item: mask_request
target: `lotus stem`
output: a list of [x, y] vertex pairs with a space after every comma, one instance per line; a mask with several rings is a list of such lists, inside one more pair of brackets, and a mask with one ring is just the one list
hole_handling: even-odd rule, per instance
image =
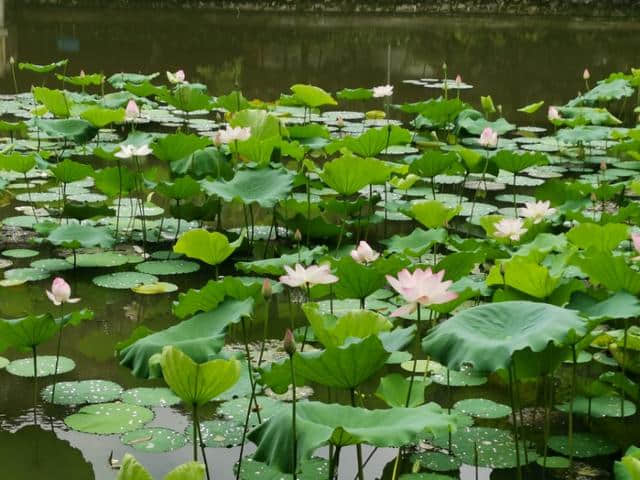
[[[362, 446], [359, 442], [356, 446], [356, 449], [358, 469], [358, 476], [359, 480], [364, 480], [363, 464], [362, 453]], [[356, 408], [355, 395], [355, 389], [351, 387], [350, 391], [350, 395], [351, 403], [352, 407]]]
[[[624, 378], [626, 372], [627, 352], [628, 330], [628, 319], [624, 319], [624, 329], [623, 346], [621, 371]], [[624, 418], [625, 414], [625, 389], [621, 387], [620, 392], [620, 398], [621, 418]]]
[[547, 444], [550, 431], [550, 413], [552, 402], [553, 395], [552, 394], [552, 378], [547, 374], [544, 378], [544, 395], [545, 411], [544, 430], [543, 465], [543, 475], [545, 475], [547, 458], [548, 454], [548, 446]]
[[571, 396], [569, 404], [568, 434], [569, 465], [570, 471], [573, 467], [573, 459], [574, 455], [573, 446], [573, 413], [576, 381], [577, 361], [577, 357], [575, 344], [572, 344], [572, 369], [571, 392]]
[[192, 406], [193, 424], [193, 461], [197, 461], [198, 457], [198, 432], [197, 409], [197, 405], [195, 402]]
[[[199, 419], [196, 413], [195, 419], [196, 423], [195, 425], [197, 428], [197, 434], [199, 439], [199, 443], [205, 467], [206, 476], [207, 480], [210, 480], [210, 474], [207, 456], [206, 455], [206, 449], [205, 451], [206, 446], [203, 440], [202, 435], [201, 427]], [[197, 413], [197, 405], [196, 407], [196, 411]]]
[[25, 171], [23, 174], [25, 182], [27, 187], [27, 191], [29, 202], [29, 204], [33, 210], [33, 214], [37, 224], [39, 222], [37, 214], [37, 209], [34, 203], [33, 202], [31, 194], [31, 188], [29, 180], [27, 175]]
[[51, 403], [54, 403], [55, 394], [58, 376], [58, 370], [61, 347], [62, 335], [64, 326], [63, 321], [64, 323], [64, 303], [61, 303], [61, 321], [57, 344], [56, 355], [56, 360], [54, 370], [54, 377], [53, 382], [51, 399]]
[[121, 163], [119, 158], [117, 158], [118, 179], [119, 183], [118, 196], [118, 202], [116, 212], [116, 222], [115, 233], [116, 243], [117, 243], [119, 227], [120, 211], [122, 195], [122, 182], [121, 167]]
[[513, 192], [513, 200], [514, 214], [514, 218], [518, 218], [517, 206], [516, 199], [516, 172], [513, 172], [513, 182], [512, 186]]
[[479, 456], [478, 452], [477, 443], [478, 442], [474, 441], [474, 458], [475, 476], [475, 480], [479, 480]]
[[310, 240], [311, 218], [311, 194], [310, 175], [307, 169], [306, 175], [307, 185], [306, 184], [307, 194], [307, 219], [306, 226], [307, 224], [306, 235], [306, 243], [308, 249], [310, 245]]
[[[417, 365], [419, 351], [420, 339], [421, 313], [421, 306], [422, 305], [418, 304], [417, 309], [417, 320], [416, 339], [414, 345], [414, 358], [409, 386], [405, 403], [405, 408], [409, 406], [412, 391]], [[430, 318], [433, 312], [434, 311], [430, 311]]]
[[522, 470], [521, 466], [520, 457], [518, 435], [516, 412], [516, 407], [514, 389], [514, 377], [513, 364], [508, 367], [509, 381], [509, 386], [510, 400], [512, 412], [513, 432], [514, 436], [515, 448], [516, 459], [517, 473], [517, 479], [522, 480]]
[[33, 401], [33, 408], [34, 424], [37, 424], [37, 399], [38, 387], [37, 356], [37, 348], [34, 344], [32, 347], [33, 366], [34, 378]]
[[402, 449], [398, 447], [398, 453], [395, 460], [392, 475], [392, 480], [397, 480], [399, 462], [402, 453]]
[[10, 61], [10, 64], [13, 82], [15, 93], [18, 94], [18, 88], [16, 76], [15, 71], [15, 63], [12, 61]]
[[292, 383], [292, 430], [293, 446], [292, 450], [293, 472], [293, 480], [297, 480], [297, 440], [296, 417], [296, 384], [294, 362], [294, 354], [289, 355], [290, 360], [290, 364]]
[[338, 472], [341, 449], [341, 446], [337, 445], [335, 449], [335, 454], [330, 458], [329, 473], [329, 480], [333, 480]]
[[247, 408], [244, 425], [240, 450], [237, 470], [236, 471], [236, 480], [239, 480], [240, 476], [243, 458], [244, 449], [246, 441], [246, 436], [249, 426], [252, 403], [255, 396], [255, 390], [254, 385], [252, 385], [251, 392]]
[[260, 367], [262, 362], [266, 344], [268, 333], [268, 329], [270, 317], [270, 311], [271, 299], [269, 296], [266, 300], [266, 314], [264, 322], [263, 331], [263, 338], [259, 355], [258, 362], [258, 367]]
[[[303, 339], [300, 350], [302, 353], [306, 344], [306, 339], [307, 339], [309, 324], [308, 326], [308, 322], [305, 326], [304, 330]], [[311, 303], [311, 288], [309, 284], [308, 283], [306, 285], [307, 301]]]
[[[253, 393], [255, 392], [256, 382], [253, 376], [252, 365], [250, 353], [248, 345], [248, 339], [246, 327], [245, 322], [245, 317], [242, 317], [241, 322], [246, 358], [247, 356], [247, 364], [249, 376], [250, 384]], [[260, 408], [258, 404], [257, 399], [255, 395], [253, 395], [253, 400], [259, 424], [262, 423], [260, 412]]]
[[180, 213], [180, 200], [176, 198], [176, 210], [178, 214], [176, 230], [174, 238], [174, 246], [177, 242], [180, 231], [181, 222]]

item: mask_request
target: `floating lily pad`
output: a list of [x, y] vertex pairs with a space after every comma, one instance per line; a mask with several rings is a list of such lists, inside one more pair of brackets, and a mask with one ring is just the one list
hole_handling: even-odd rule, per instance
[[[293, 480], [293, 474], [285, 474], [273, 467], [268, 466], [264, 463], [256, 461], [251, 458], [245, 458], [242, 463], [240, 474], [240, 480], [254, 480], [258, 479], [267, 480]], [[300, 467], [300, 471], [297, 475], [297, 480], [314, 480], [323, 479], [328, 477], [328, 461], [324, 459], [312, 458], [312, 459], [303, 461]]]
[[[611, 396], [605, 396], [595, 397], [590, 399], [582, 396], [578, 396], [574, 398], [573, 407], [573, 412], [577, 414], [590, 416], [595, 418], [614, 417], [622, 417], [621, 400], [619, 397]], [[624, 404], [624, 417], [633, 416], [636, 411], [635, 404], [625, 399]], [[555, 406], [557, 409], [563, 412], [569, 412], [569, 402]]]
[[144, 407], [117, 402], [94, 405], [89, 405], [80, 409], [78, 413], [70, 415], [64, 419], [65, 424], [70, 428], [82, 432], [100, 434], [114, 434], [123, 433], [136, 430], [153, 419], [153, 412]]
[[47, 278], [51, 275], [48, 271], [35, 268], [17, 268], [4, 271], [4, 280], [0, 281], [0, 286], [13, 286], [22, 284], [31, 281], [39, 281]]
[[167, 428], [157, 427], [151, 428], [144, 428], [125, 433], [121, 438], [121, 442], [138, 450], [157, 453], [168, 452], [179, 449], [186, 445], [188, 441], [187, 437], [183, 434]]
[[[98, 253], [76, 254], [76, 267], [96, 268], [114, 267], [123, 265], [128, 263], [128, 256], [112, 252], [102, 252]], [[73, 254], [65, 258], [66, 261], [73, 264], [74, 260]]]
[[121, 289], [130, 289], [137, 286], [147, 284], [156, 283], [159, 279], [152, 275], [136, 272], [119, 272], [110, 274], [103, 275], [93, 278], [92, 282], [96, 285], [104, 288]]
[[438, 452], [423, 452], [421, 453], [417, 453], [411, 456], [411, 462], [413, 463], [418, 461], [423, 468], [435, 471], [451, 471], [458, 470], [462, 463], [457, 457]]
[[[423, 373], [427, 371], [431, 374], [430, 377], [434, 383], [446, 386], [448, 384], [455, 387], [470, 386], [478, 386], [487, 383], [487, 378], [479, 375], [470, 371], [460, 371], [450, 370], [447, 379], [447, 373], [448, 369], [439, 363], [434, 361], [422, 360], [418, 360], [415, 369], [416, 373]], [[408, 361], [401, 364], [402, 368], [407, 371], [413, 371], [413, 361]]]
[[494, 402], [492, 400], [480, 398], [475, 398], [473, 399], [467, 399], [459, 401], [453, 405], [455, 409], [460, 411], [475, 418], [492, 419], [502, 418], [508, 416], [512, 410], [509, 406]]
[[451, 480], [452, 477], [445, 475], [434, 473], [410, 473], [406, 474], [402, 474], [399, 478], [399, 480]]
[[593, 354], [593, 360], [604, 365], [609, 366], [617, 367], [618, 363], [609, 353], [605, 352], [598, 352]]
[[171, 275], [192, 273], [200, 269], [200, 265], [196, 262], [185, 260], [159, 260], [155, 261], [148, 261], [136, 265], [136, 270], [140, 272], [155, 275]]
[[40, 253], [36, 250], [28, 249], [9, 249], [2, 251], [2, 255], [6, 257], [13, 258], [28, 258], [36, 256]]
[[45, 203], [57, 201], [62, 199], [60, 193], [49, 192], [32, 192], [28, 193], [23, 193], [16, 195], [15, 199], [22, 202]]
[[104, 380], [83, 380], [85, 381], [63, 382], [56, 383], [55, 396], [52, 402], [52, 398], [53, 385], [49, 385], [41, 391], [41, 396], [45, 401], [59, 405], [75, 405], [91, 403], [91, 404], [109, 402], [113, 401], [119, 398], [123, 390], [121, 386], [113, 382]]
[[[243, 429], [243, 425], [232, 421], [227, 421], [215, 420], [213, 421], [205, 421], [200, 424], [202, 439], [207, 447], [222, 448], [228, 448], [240, 445], [242, 441]], [[186, 430], [185, 434], [188, 438], [192, 438], [193, 432], [193, 427], [191, 424]]]
[[155, 260], [173, 260], [181, 258], [184, 256], [183, 254], [174, 252], [171, 250], [160, 250], [152, 253], [151, 258]]
[[135, 405], [151, 407], [163, 407], [175, 405], [181, 402], [180, 398], [173, 393], [170, 389], [162, 387], [156, 388], [142, 387], [124, 391], [121, 396], [121, 400], [126, 403]]
[[0, 259], [0, 269], [4, 269], [9, 267], [14, 264], [13, 263], [11, 260], [6, 259]]
[[73, 264], [70, 263], [63, 259], [53, 258], [47, 258], [49, 259], [44, 259], [33, 261], [30, 265], [31, 268], [36, 268], [41, 270], [45, 270], [49, 272], [53, 272], [62, 271], [73, 269]]
[[161, 294], [174, 292], [178, 290], [178, 286], [172, 283], [164, 282], [156, 282], [158, 283], [153, 283], [141, 285], [131, 288], [135, 293], [149, 295]]
[[[584, 351], [580, 351], [577, 356], [576, 361], [577, 364], [581, 364], [590, 362], [592, 359], [592, 354], [588, 352]], [[563, 361], [565, 363], [569, 364], [573, 363], [572, 359], [568, 359]]]
[[[619, 447], [611, 442], [607, 439], [598, 435], [591, 433], [583, 432], [573, 434], [573, 456], [580, 458], [587, 458], [599, 456], [609, 455], [617, 451]], [[548, 440], [547, 444], [553, 450], [566, 456], [570, 455], [567, 436], [551, 436]]]
[[[6, 368], [7, 372], [17, 376], [26, 377], [34, 377], [34, 371], [33, 358], [30, 357], [12, 361]], [[55, 370], [56, 356], [52, 355], [39, 355], [37, 358], [37, 377], [43, 377], [53, 375]], [[75, 362], [71, 359], [60, 355], [57, 370], [58, 374], [66, 373], [72, 371], [75, 367]]]
[[10, 362], [7, 358], [3, 357], [0, 357], [0, 369], [2, 369], [6, 367]]
[[[243, 425], [245, 420], [249, 398], [238, 398], [222, 403], [218, 409], [218, 414], [226, 417], [231, 421]], [[258, 396], [257, 400], [260, 410], [261, 420], [263, 421], [281, 412], [283, 410], [291, 407], [287, 404], [268, 397]], [[253, 404], [249, 424], [253, 426], [258, 425], [258, 419], [255, 411], [255, 407]]]
[[546, 462], [544, 457], [538, 457], [535, 462], [542, 467], [553, 469], [565, 469], [569, 468], [570, 464], [569, 459], [565, 457], [557, 456], [546, 456]]

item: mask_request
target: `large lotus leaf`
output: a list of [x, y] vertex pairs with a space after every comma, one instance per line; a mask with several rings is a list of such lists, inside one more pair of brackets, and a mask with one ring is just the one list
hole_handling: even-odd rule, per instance
[[389, 252], [395, 252], [416, 257], [420, 257], [430, 250], [434, 244], [445, 242], [447, 237], [447, 231], [443, 228], [424, 230], [416, 227], [410, 234], [405, 236], [395, 235], [388, 239], [382, 240], [382, 243], [386, 245]]
[[605, 225], [601, 225], [586, 222], [577, 225], [567, 232], [566, 236], [569, 241], [580, 248], [585, 249], [593, 248], [600, 251], [609, 252], [613, 250], [623, 241], [629, 239], [629, 226], [618, 223], [609, 223]]
[[336, 93], [336, 97], [341, 100], [354, 100], [352, 101], [361, 100], [368, 100], [373, 98], [373, 90], [369, 88], [364, 88], [361, 87], [357, 88], [344, 88], [337, 92]]
[[178, 324], [161, 331], [144, 336], [125, 346], [117, 353], [121, 365], [128, 366], [137, 377], [146, 378], [157, 373], [150, 370], [149, 361], [153, 355], [160, 353], [165, 345], [174, 345], [197, 362], [204, 362], [219, 352], [224, 345], [225, 331], [229, 324], [239, 322], [242, 317], [250, 315], [253, 309], [253, 298], [248, 298], [242, 301], [229, 299], [219, 304], [215, 310], [199, 314]]
[[401, 110], [410, 113], [417, 113], [418, 115], [413, 122], [414, 126], [419, 129], [424, 128], [428, 129], [446, 127], [453, 123], [459, 114], [469, 106], [457, 98], [451, 99], [438, 98], [409, 104], [404, 104], [400, 106]]
[[[588, 398], [581, 396], [576, 396], [573, 400], [572, 408], [574, 414], [590, 416], [594, 418], [613, 417], [622, 417], [622, 400], [616, 396], [597, 396], [592, 398]], [[636, 412], [635, 404], [627, 400], [624, 400], [624, 417], [633, 416]], [[567, 413], [571, 407], [569, 401], [555, 406], [558, 410]]]
[[103, 434], [111, 434], [122, 433], [135, 430], [152, 420], [154, 415], [152, 411], [144, 407], [117, 402], [84, 406], [76, 413], [69, 416], [64, 419], [65, 423], [69, 428], [86, 433]]
[[245, 98], [241, 91], [236, 90], [229, 93], [230, 94], [222, 95], [217, 97], [214, 105], [215, 107], [224, 109], [230, 112], [238, 112], [242, 110], [249, 109], [251, 105], [250, 105], [249, 101]]
[[170, 91], [168, 90], [161, 91], [158, 96], [161, 100], [184, 112], [192, 112], [200, 110], [209, 110], [212, 106], [212, 98], [210, 97], [199, 88], [197, 88], [191, 85], [183, 84]]
[[65, 138], [81, 144], [89, 141], [97, 135], [98, 129], [94, 127], [87, 121], [79, 119], [45, 119], [35, 118], [32, 123], [37, 127], [41, 129], [50, 136]]
[[261, 140], [277, 137], [285, 136], [287, 131], [278, 118], [270, 114], [264, 110], [258, 110], [248, 109], [241, 111], [234, 115], [230, 123], [234, 127], [249, 127], [251, 130], [251, 137]]
[[312, 249], [301, 247], [299, 252], [280, 255], [279, 257], [262, 260], [258, 260], [247, 262], [237, 262], [235, 265], [238, 270], [248, 273], [254, 273], [260, 275], [271, 275], [275, 276], [285, 274], [284, 266], [290, 266], [299, 263], [305, 265], [309, 265], [326, 253], [328, 249], [324, 246], [317, 246]]
[[171, 389], [188, 405], [202, 405], [212, 400], [220, 394], [233, 386], [240, 379], [241, 369], [241, 363], [234, 358], [228, 360], [216, 359], [201, 363], [194, 362], [191, 357], [174, 346], [170, 345], [163, 348], [160, 362], [164, 379]]
[[460, 113], [458, 117], [458, 126], [464, 129], [472, 135], [480, 135], [485, 128], [490, 128], [500, 135], [503, 135], [515, 129], [516, 125], [511, 124], [503, 118], [500, 118], [494, 121], [490, 121], [485, 119], [480, 112], [468, 109]]
[[[416, 408], [394, 408], [383, 410], [369, 410], [362, 408], [315, 402], [298, 403], [296, 415], [297, 427], [297, 450], [298, 464], [304, 460], [309, 459], [314, 450], [329, 443], [338, 446], [342, 446], [365, 443], [380, 447], [397, 447], [415, 442], [426, 433], [441, 434], [455, 429], [459, 418], [454, 415], [448, 415], [444, 409], [433, 402]], [[253, 459], [264, 462], [285, 472], [291, 472], [293, 465], [291, 452], [293, 441], [291, 429], [291, 410], [286, 410], [271, 418], [249, 433], [249, 439], [258, 445]]]
[[522, 301], [508, 301], [482, 305], [465, 310], [440, 324], [423, 339], [422, 346], [424, 351], [440, 362], [451, 368], [459, 370], [464, 364], [471, 364], [476, 371], [491, 372], [509, 367], [514, 353], [528, 348], [543, 355], [551, 341], [560, 346], [588, 334], [589, 326], [586, 320], [573, 311], [547, 304]]
[[55, 116], [67, 118], [71, 115], [70, 109], [73, 103], [66, 93], [60, 90], [53, 89], [49, 89], [45, 87], [35, 87], [31, 90], [35, 100], [40, 103], [43, 104], [48, 111]]
[[211, 145], [211, 139], [193, 134], [185, 134], [181, 133], [171, 134], [159, 139], [153, 144], [153, 154], [159, 159], [170, 163], [178, 161], [192, 155], [197, 151]]
[[158, 183], [155, 188], [157, 192], [169, 198], [179, 200], [184, 200], [199, 194], [201, 189], [200, 184], [187, 175], [176, 179], [173, 183], [165, 182]]
[[[565, 125], [573, 127], [584, 125], [606, 125], [610, 126], [621, 125], [621, 121], [604, 108], [580, 107], [560, 107], [558, 109], [562, 118], [553, 122], [557, 125]], [[584, 142], [583, 138], [576, 138], [574, 143]], [[564, 141], [568, 138], [558, 136]]]
[[[606, 456], [611, 454], [618, 450], [619, 446], [611, 439], [589, 432], [578, 432], [573, 434], [572, 442], [570, 442], [568, 436], [564, 436], [558, 435], [549, 437], [547, 444], [553, 450], [567, 456], [571, 455], [580, 458], [587, 458], [599, 456]], [[572, 443], [572, 448], [568, 448], [570, 443]]]
[[154, 85], [149, 81], [144, 81], [139, 83], [137, 82], [126, 82], [124, 85], [124, 89], [129, 92], [138, 97], [147, 97], [154, 96], [159, 97], [163, 96], [168, 95], [168, 90], [166, 86], [158, 86]]
[[8, 479], [18, 480], [35, 479], [68, 480], [72, 477], [80, 479], [93, 480], [95, 476], [93, 467], [89, 461], [85, 459], [81, 450], [72, 446], [68, 441], [58, 437], [55, 431], [36, 425], [27, 425], [12, 433], [8, 430], [0, 430], [0, 442], [3, 446], [0, 452], [0, 460], [3, 464], [3, 476]]
[[491, 159], [501, 170], [505, 170], [512, 173], [518, 173], [530, 167], [537, 165], [545, 165], [549, 163], [548, 157], [542, 153], [533, 153], [529, 152], [525, 153], [518, 153], [508, 150], [501, 150], [495, 155]]
[[136, 184], [136, 175], [129, 169], [123, 166], [119, 167], [108, 167], [95, 172], [94, 176], [96, 188], [108, 196], [112, 197], [116, 196], [120, 193], [126, 194], [135, 188]]
[[640, 448], [634, 446], [630, 446], [620, 461], [614, 462], [614, 466], [615, 480], [640, 480]]
[[577, 97], [568, 103], [567, 106], [579, 106], [586, 105], [591, 106], [615, 100], [619, 100], [625, 97], [629, 97], [634, 93], [634, 89], [631, 86], [629, 81], [623, 78], [620, 78], [609, 81], [603, 81], [584, 94]]
[[82, 247], [86, 248], [95, 247], [109, 248], [114, 245], [115, 240], [110, 234], [106, 228], [98, 227], [93, 227], [88, 225], [72, 224], [66, 224], [58, 227], [49, 234], [47, 240], [51, 243], [57, 246], [61, 246], [74, 249]]
[[476, 265], [480, 264], [485, 260], [487, 253], [480, 250], [479, 251], [467, 252], [456, 252], [448, 255], [438, 262], [434, 270], [435, 271], [445, 270], [444, 280], [448, 280], [457, 281], [468, 275], [473, 270]]
[[92, 175], [93, 173], [91, 166], [68, 159], [66, 159], [61, 162], [51, 167], [50, 170], [59, 181], [65, 183], [76, 182]]
[[191, 258], [198, 259], [211, 265], [216, 265], [221, 263], [229, 257], [242, 243], [244, 237], [240, 236], [236, 241], [230, 243], [225, 235], [217, 232], [209, 232], [203, 229], [198, 229], [185, 232], [182, 234], [173, 248], [174, 252], [182, 253]]
[[217, 195], [227, 201], [239, 201], [245, 204], [258, 203], [261, 207], [270, 208], [286, 198], [293, 188], [293, 174], [283, 169], [261, 169], [259, 170], [241, 170], [228, 182], [223, 180], [209, 181], [202, 181], [203, 189], [210, 195]]
[[295, 98], [308, 107], [315, 108], [325, 105], [337, 105], [337, 103], [330, 94], [321, 88], [313, 85], [298, 84], [291, 86], [291, 89], [294, 93]]
[[99, 73], [87, 74], [81, 73], [80, 75], [72, 76], [62, 75], [56, 72], [55, 77], [63, 83], [63, 87], [65, 83], [77, 86], [85, 87], [93, 85], [94, 86], [99, 86], [104, 83], [105, 78], [103, 74]]
[[428, 228], [433, 229], [444, 227], [446, 227], [451, 219], [460, 213], [462, 207], [448, 207], [441, 202], [436, 200], [431, 200], [412, 204], [407, 210], [402, 212], [409, 215]]
[[[284, 474], [279, 470], [264, 463], [256, 461], [250, 457], [245, 457], [242, 463], [239, 476], [239, 480], [254, 480], [258, 478], [262, 480], [293, 480], [293, 474]], [[313, 458], [302, 463], [295, 477], [299, 480], [316, 480], [320, 478], [327, 478], [329, 469], [329, 462], [323, 458]]]
[[492, 286], [501, 286], [505, 285], [531, 296], [540, 299], [545, 299], [551, 295], [558, 285], [560, 278], [552, 276], [548, 269], [544, 266], [520, 257], [514, 257], [513, 259], [493, 267], [490, 274], [487, 278], [487, 285]]
[[349, 153], [345, 154], [325, 164], [323, 169], [319, 174], [320, 178], [330, 187], [338, 193], [342, 195], [351, 195], [357, 192], [366, 186], [380, 181], [388, 176], [389, 170], [382, 161], [372, 158], [364, 158], [358, 157]]
[[50, 72], [56, 69], [68, 65], [68, 59], [62, 59], [62, 60], [44, 65], [35, 64], [27, 62], [20, 62], [18, 65], [19, 70], [26, 70], [41, 74]]
[[229, 149], [234, 153], [238, 153], [245, 162], [254, 162], [258, 167], [263, 168], [268, 166], [271, 160], [272, 155], [275, 148], [281, 145], [281, 139], [278, 135], [270, 138], [262, 139], [258, 137], [251, 137], [247, 140], [230, 144]]
[[125, 111], [123, 108], [113, 109], [96, 106], [84, 110], [80, 116], [82, 119], [86, 120], [95, 127], [102, 128], [112, 123], [122, 123], [125, 119]]
[[[398, 373], [393, 373], [381, 378], [378, 388], [375, 393], [376, 396], [384, 401], [389, 407], [417, 407], [425, 402], [425, 390], [431, 381], [427, 379], [415, 379], [412, 386], [409, 379]], [[407, 406], [407, 398], [410, 394], [409, 402]]]
[[8, 154], [0, 154], [0, 170], [6, 170], [24, 174], [33, 168], [36, 164], [36, 158], [35, 154], [23, 154], [16, 152], [12, 152]]
[[59, 326], [50, 314], [44, 314], [40, 315], [30, 315], [16, 319], [0, 319], [0, 352], [9, 347], [25, 350], [35, 347], [49, 339], [58, 332]]
[[370, 129], [364, 133], [357, 137], [348, 136], [341, 140], [332, 143], [325, 147], [327, 153], [332, 154], [345, 147], [353, 153], [362, 157], [374, 157], [378, 155], [390, 146], [397, 145], [405, 145], [410, 143], [412, 139], [410, 131], [395, 125], [390, 125], [385, 127]]
[[115, 89], [122, 89], [125, 83], [142, 83], [146, 81], [150, 81], [157, 77], [160, 74], [157, 72], [147, 75], [136, 73], [129, 73], [123, 72], [114, 74], [107, 78], [107, 82], [111, 84]]
[[152, 427], [150, 428], [143, 428], [130, 432], [125, 433], [121, 438], [122, 443], [131, 447], [137, 450], [154, 453], [170, 452], [181, 448], [188, 443], [188, 439], [183, 433], [163, 427]]
[[212, 310], [218, 306], [225, 298], [230, 297], [239, 300], [243, 300], [251, 297], [257, 299], [261, 295], [262, 284], [257, 281], [248, 283], [232, 276], [227, 276], [220, 280], [216, 281], [209, 281], [205, 286], [198, 290], [192, 288], [186, 292], [179, 295], [178, 301], [173, 303], [173, 313], [180, 318], [183, 318], [201, 311], [206, 312]]
[[390, 354], [385, 349], [378, 336], [373, 335], [338, 347], [328, 347], [323, 351], [296, 353], [293, 358], [296, 375], [325, 386], [340, 388], [355, 388], [378, 372], [384, 365]]
[[305, 303], [302, 308], [309, 322], [313, 329], [316, 339], [322, 343], [325, 347], [338, 347], [344, 344], [348, 338], [365, 338], [371, 335], [376, 335], [381, 332], [389, 331], [393, 326], [391, 322], [383, 316], [375, 312], [366, 310], [354, 310], [343, 315], [338, 318], [332, 315], [324, 314], [321, 312], [317, 303]]
[[454, 152], [448, 152], [446, 153], [435, 150], [428, 150], [421, 156], [417, 158], [410, 164], [409, 172], [424, 177], [432, 178], [436, 176], [444, 173], [457, 163], [459, 156]]
[[220, 149], [211, 147], [206, 147], [182, 158], [182, 159], [171, 162], [170, 167], [172, 172], [177, 175], [182, 175], [189, 173], [199, 179], [206, 177], [230, 179], [233, 175], [231, 164], [225, 155]]
[[619, 291], [609, 297], [600, 301], [582, 292], [577, 292], [572, 296], [571, 301], [567, 308], [580, 311], [584, 315], [596, 319], [617, 319], [632, 318], [640, 316], [640, 302], [636, 296], [624, 291]]
[[611, 252], [599, 251], [589, 251], [585, 255], [572, 257], [572, 263], [580, 268], [581, 271], [587, 275], [592, 283], [599, 284], [612, 291], [624, 290], [632, 294], [637, 295], [640, 291], [640, 274], [627, 265], [624, 257], [611, 255]]
[[365, 265], [355, 261], [350, 256], [346, 256], [339, 260], [333, 263], [332, 267], [339, 280], [333, 287], [335, 294], [338, 299], [354, 298], [364, 299], [387, 284], [385, 276], [386, 274], [394, 275], [409, 264], [406, 259], [397, 255], [394, 255], [387, 258], [381, 258], [371, 264]]

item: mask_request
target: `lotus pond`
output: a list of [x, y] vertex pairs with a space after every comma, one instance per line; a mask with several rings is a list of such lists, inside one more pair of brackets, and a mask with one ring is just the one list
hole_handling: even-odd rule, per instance
[[66, 58], [39, 65], [19, 59], [9, 64], [0, 101], [2, 141], [0, 156], [0, 273], [0, 457], [7, 478], [149, 479], [445, 479], [640, 478], [640, 422], [636, 412], [640, 394], [640, 232], [640, 184], [635, 177], [640, 169], [640, 69], [566, 78], [574, 93], [552, 103], [541, 95], [503, 108], [468, 78], [459, 78], [445, 63], [432, 68], [429, 78], [419, 74], [375, 87], [369, 82], [338, 89], [298, 83], [271, 97], [243, 92], [240, 68], [230, 67], [232, 88], [215, 92], [184, 71], [102, 73], [85, 69]]

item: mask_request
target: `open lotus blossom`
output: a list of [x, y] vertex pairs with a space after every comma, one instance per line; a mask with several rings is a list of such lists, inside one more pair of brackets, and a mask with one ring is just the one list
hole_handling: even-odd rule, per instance
[[373, 97], [376, 98], [380, 98], [392, 96], [393, 94], [394, 87], [391, 85], [385, 85], [381, 86], [378, 86], [373, 88]]
[[76, 303], [80, 301], [80, 298], [71, 298], [71, 287], [64, 279], [60, 277], [56, 277], [52, 282], [51, 291], [46, 290], [46, 295], [56, 306], [60, 306], [64, 303]]
[[414, 312], [419, 304], [424, 305], [440, 304], [449, 302], [457, 298], [458, 293], [448, 290], [453, 281], [442, 281], [446, 270], [442, 270], [434, 274], [430, 268], [425, 270], [417, 269], [412, 273], [405, 269], [399, 272], [397, 278], [390, 275], [386, 276], [388, 282], [408, 303], [391, 314], [391, 317], [395, 317], [410, 314]]
[[330, 273], [330, 269], [329, 265], [312, 265], [306, 268], [297, 262], [294, 269], [288, 266], [284, 267], [287, 274], [280, 277], [279, 281], [291, 287], [312, 286], [322, 284], [331, 284], [336, 282], [340, 279]]
[[216, 145], [227, 144], [232, 143], [236, 141], [245, 141], [249, 139], [251, 135], [251, 127], [232, 127], [228, 125], [225, 130], [219, 130], [215, 133], [214, 137], [214, 141]]
[[140, 111], [138, 106], [136, 102], [132, 99], [127, 103], [127, 105], [125, 111], [125, 118], [130, 121], [140, 116]]
[[527, 232], [527, 228], [523, 228], [523, 221], [517, 217], [516, 219], [504, 218], [495, 224], [495, 229], [494, 236], [498, 238], [508, 238], [513, 241], [518, 241], [523, 234]]
[[558, 108], [554, 106], [550, 106], [548, 109], [548, 119], [551, 121], [558, 120], [562, 119], [561, 118]]
[[146, 156], [152, 153], [152, 151], [148, 145], [137, 146], [128, 144], [125, 144], [121, 146], [119, 151], [115, 153], [115, 156], [122, 159], [127, 159], [133, 157], [141, 157]]
[[181, 69], [174, 73], [167, 71], [166, 73], [168, 81], [175, 84], [179, 83], [183, 83], [185, 80], [185, 75], [184, 71]]
[[498, 143], [498, 133], [491, 128], [487, 126], [481, 133], [479, 141], [480, 145], [486, 148], [495, 148]]
[[589, 72], [588, 68], [585, 68], [583, 72], [583, 79], [585, 80], [589, 80], [591, 75], [590, 74], [590, 70]]
[[380, 254], [371, 248], [369, 244], [365, 241], [360, 241], [358, 247], [350, 252], [350, 254], [354, 261], [365, 264], [373, 262], [379, 258]]
[[520, 208], [520, 213], [524, 218], [528, 218], [533, 220], [534, 224], [540, 223], [544, 218], [555, 214], [556, 209], [550, 207], [550, 201], [541, 201], [539, 202], [525, 202], [525, 208]]
[[[631, 236], [632, 242], [635, 249], [637, 253], [640, 253], [640, 233], [632, 233]], [[636, 257], [633, 259], [639, 259], [640, 257]]]

